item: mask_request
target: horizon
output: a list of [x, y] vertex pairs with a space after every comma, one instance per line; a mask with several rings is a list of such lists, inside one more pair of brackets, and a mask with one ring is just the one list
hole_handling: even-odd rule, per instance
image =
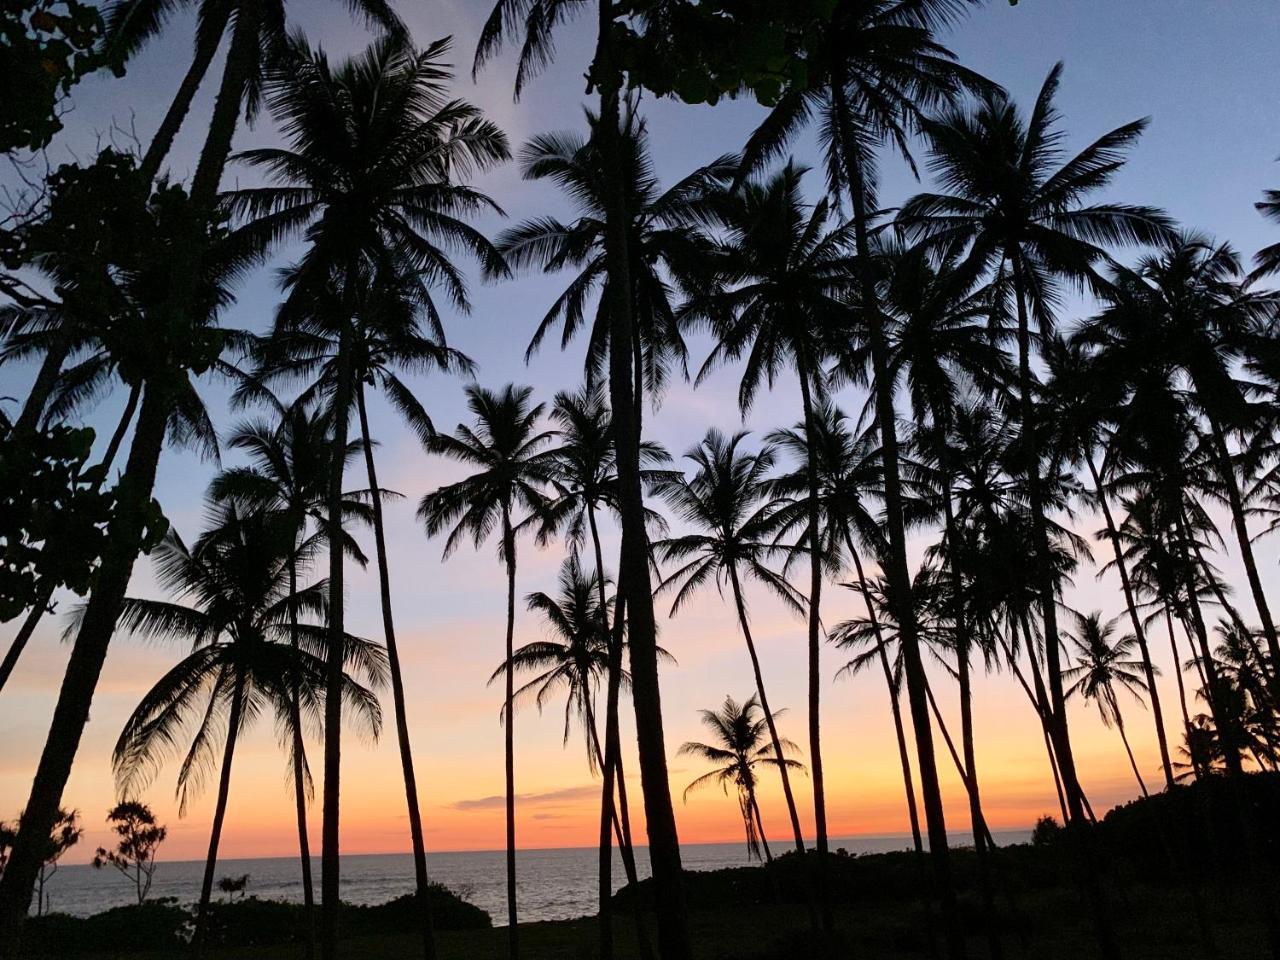
[[[1024, 105], [1055, 60], [1066, 61], [1060, 104], [1069, 146], [1076, 149], [1117, 124], [1150, 114], [1154, 119], [1105, 197], [1160, 204], [1185, 224], [1230, 241], [1246, 255], [1276, 240], [1276, 229], [1252, 209], [1264, 189], [1280, 185], [1280, 110], [1260, 116], [1232, 93], [1273, 71], [1280, 30], [1275, 4], [1254, 0], [1217, 8], [1210, 20], [1154, 0], [1126, 4], [1091, 0], [1074, 4], [993, 2], [944, 37], [964, 63], [1002, 83]], [[502, 754], [499, 691], [484, 680], [501, 659], [503, 578], [492, 549], [463, 547], [446, 563], [411, 514], [418, 495], [462, 472], [425, 453], [379, 397], [370, 408], [385, 487], [406, 494], [388, 509], [388, 550], [429, 855], [502, 849]], [[677, 795], [701, 769], [674, 754], [679, 742], [700, 736], [695, 710], [753, 690], [747, 657], [728, 605], [707, 589], [673, 620], [657, 605], [660, 639], [680, 663], [662, 669], [663, 720], [681, 844], [719, 844], [741, 828], [734, 802], [713, 789], [682, 804]], [[831, 838], [909, 836], [884, 681], [872, 675], [833, 681], [843, 656], [824, 646], [824, 752]], [[452, 92], [479, 104], [508, 134], [514, 151], [538, 132], [580, 128], [584, 25], [569, 26], [553, 64], [513, 107], [509, 93], [513, 59], [504, 53], [472, 82], [465, 67], [478, 27], [478, 9], [463, 2], [402, 9], [418, 44], [452, 33], [458, 73]], [[518, 837], [521, 850], [578, 849], [596, 842], [599, 793], [576, 735], [563, 744], [558, 699], [542, 716], [528, 708], [515, 717]], [[566, 278], [529, 273], [502, 284], [482, 284], [472, 270], [473, 315], [445, 314], [450, 343], [481, 361], [481, 384], [532, 383], [540, 401], [579, 382], [583, 342], [563, 352], [548, 344], [526, 367], [520, 360], [523, 344]], [[1006, 672], [976, 676], [975, 719], [984, 810], [992, 833], [1017, 830], [1059, 809], [1037, 721], [1013, 678]], [[100, 817], [116, 796], [109, 760], [115, 737], [138, 698], [176, 657], [176, 650], [115, 637], [63, 805], [79, 810], [86, 833], [64, 862], [77, 864], [110, 837]], [[0, 820], [11, 820], [25, 801], [66, 659], [61, 620], [74, 601], [63, 595], [57, 616], [46, 617], [0, 701]], [[84, 151], [131, 105], [145, 144], [189, 51], [192, 16], [182, 11], [119, 80], [89, 77], [71, 95], [76, 107], [51, 152]], [[387, 725], [376, 747], [350, 735], [343, 740], [342, 854], [397, 855], [410, 850], [389, 694], [383, 694]], [[220, 859], [239, 859], [271, 842], [296, 851], [291, 796], [273, 729], [263, 720], [238, 747]], [[760, 434], [798, 419], [792, 381], [784, 380], [742, 422], [734, 398], [740, 367], [729, 363], [698, 388], [675, 382], [646, 422], [647, 437], [664, 442], [677, 460], [708, 424]], [[643, 98], [659, 177], [664, 183], [742, 141], [762, 112], [745, 100], [692, 108]], [[800, 742], [806, 712], [802, 622], [758, 589], [748, 597], [772, 701], [790, 709], [780, 727]], [[1085, 791], [1099, 814], [1138, 793], [1115, 732], [1103, 728], [1093, 706], [1071, 701], [1072, 738]], [[179, 819], [169, 763], [141, 795], [169, 827], [164, 862], [199, 859], [207, 843], [215, 791], [206, 789]], [[190, 541], [202, 527], [203, 493], [216, 466], [174, 449], [162, 459], [156, 494], [175, 529]], [[533, 215], [568, 209], [552, 186], [524, 182], [514, 161], [476, 179], [511, 215], [481, 221], [488, 235]], [[332, 8], [310, 6], [296, 20], [334, 55], [362, 48], [367, 35]], [[277, 291], [269, 268], [245, 282], [224, 324], [262, 329]], [[351, 632], [380, 639], [376, 573], [348, 568]], [[442, 431], [464, 419], [461, 378], [411, 378]], [[1085, 567], [1066, 596], [1073, 607], [1122, 614], [1118, 579]], [[517, 597], [553, 585], [562, 550], [521, 545]], [[968, 826], [968, 799], [939, 738], [937, 753], [949, 834]], [[1155, 777], [1159, 760], [1148, 713], [1127, 702], [1130, 735], [1144, 774]], [[1167, 640], [1153, 637], [1172, 750], [1181, 743]], [[890, 207], [920, 189], [900, 163], [885, 157], [880, 189]], [[770, 838], [788, 836], [781, 790], [771, 779], [760, 795]], [[103, 443], [125, 400], [117, 391], [82, 417]], [[630, 701], [623, 701], [622, 726], [629, 795], [640, 798]], [[832, 585], [824, 597], [823, 622], [830, 624], [862, 610], [846, 591]], [[1217, 558], [1250, 623], [1248, 592], [1239, 558], [1231, 549]], [[1273, 536], [1256, 547], [1265, 584], [1275, 593], [1280, 548]], [[224, 387], [204, 389], [222, 435], [244, 415], [229, 411]], [[276, 142], [266, 116], [236, 135], [237, 150]], [[0, 367], [0, 395], [24, 396], [31, 369]], [[148, 559], [136, 565], [130, 594], [161, 597]], [[187, 130], [170, 165], [179, 177], [194, 165], [195, 143]], [[542, 635], [534, 615], [518, 612], [517, 644]], [[939, 684], [940, 707], [958, 730], [955, 690]], [[796, 790], [801, 822], [813, 824], [809, 780]], [[1072, 529], [1089, 536], [1102, 522], [1084, 510]], [[1064, 327], [1083, 315], [1087, 302], [1074, 300], [1061, 311]], [[309, 808], [313, 850], [319, 851], [320, 803]], [[794, 150], [813, 167], [819, 162], [809, 135]], [[846, 410], [858, 410], [862, 393], [848, 389], [839, 395]], [[213, 84], [206, 82], [192, 115], [205, 115]], [[632, 799], [636, 838], [644, 836], [643, 809]], [[224, 183], [251, 180], [244, 167], [230, 167]], [[1101, 18], [1113, 27], [1101, 37], [1082, 26]], [[694, 365], [706, 354], [704, 341], [692, 339]], [[319, 770], [320, 745], [308, 743], [313, 769]], [[604, 549], [616, 557], [617, 536], [611, 528]], [[910, 555], [918, 562], [925, 540], [917, 534]], [[816, 169], [805, 180], [812, 196], [821, 177]], [[1200, 85], [1181, 83], [1199, 64]], [[1106, 560], [1108, 545], [1094, 541], [1095, 557]]]

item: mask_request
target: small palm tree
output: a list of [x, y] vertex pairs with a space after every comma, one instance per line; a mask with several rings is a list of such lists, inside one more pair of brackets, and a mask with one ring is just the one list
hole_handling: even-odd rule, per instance
[[1142, 660], [1132, 658], [1138, 642], [1133, 634], [1115, 638], [1119, 618], [1104, 620], [1099, 610], [1088, 614], [1075, 613], [1075, 629], [1070, 637], [1076, 651], [1077, 665], [1065, 669], [1063, 679], [1068, 685], [1068, 695], [1079, 694], [1086, 702], [1095, 701], [1103, 724], [1109, 728], [1114, 726], [1121, 737], [1133, 771], [1144, 797], [1149, 795], [1127, 737], [1117, 694], [1118, 687], [1128, 691], [1140, 703], [1148, 688], [1144, 676], [1145, 668]]
[[522, 509], [529, 514], [528, 521], [544, 521], [547, 498], [545, 487], [555, 479], [555, 467], [548, 448], [556, 434], [538, 427], [545, 405], [531, 405], [532, 388], [508, 385], [496, 393], [476, 385], [467, 387], [467, 404], [474, 417], [474, 428], [459, 424], [454, 435], [437, 434], [426, 443], [427, 449], [476, 469], [474, 474], [424, 495], [417, 510], [429, 536], [448, 530], [443, 553], [446, 558], [468, 537], [478, 549], [497, 527], [500, 533], [499, 555], [505, 565], [507, 577], [507, 607], [505, 648], [505, 692], [502, 716], [505, 730], [506, 821], [508, 921], [514, 928], [518, 922], [515, 864], [515, 804], [513, 715], [515, 663], [513, 657], [517, 561], [514, 511]]
[[[695, 464], [695, 475], [662, 484], [658, 489], [682, 521], [696, 531], [654, 543], [660, 558], [680, 565], [658, 585], [657, 592], [675, 590], [671, 616], [701, 587], [712, 581], [722, 591], [727, 581], [756, 680], [756, 699], [760, 703], [774, 756], [782, 756], [781, 742], [768, 702], [763, 675], [751, 629], [742, 580], [747, 577], [762, 584], [797, 613], [805, 613], [804, 598], [783, 576], [766, 565], [769, 558], [781, 552], [776, 542], [778, 504], [769, 495], [768, 475], [774, 466], [774, 456], [769, 446], [754, 454], [740, 451], [746, 432], [727, 437], [714, 428], [685, 456]], [[787, 769], [783, 766], [780, 773], [796, 850], [804, 853], [803, 835]]]
[[[805, 770], [799, 761], [778, 755], [768, 737], [767, 726], [784, 711], [777, 711], [771, 719], [763, 714], [756, 697], [752, 695], [741, 705], [728, 695], [718, 711], [700, 710], [701, 721], [714, 735], [714, 744], [691, 741], [681, 745], [678, 755], [697, 757], [717, 766], [693, 781], [683, 791], [686, 802], [690, 792], [711, 785], [720, 785], [727, 794], [730, 785], [736, 788], [749, 857], [761, 858], [761, 847], [767, 861], [772, 862], [756, 793], [757, 781], [756, 767], [773, 766], [780, 770]], [[799, 748], [790, 740], [783, 738], [779, 742], [783, 751], [798, 752]]]
[[[167, 672], [144, 697], [126, 723], [112, 757], [120, 795], [133, 795], [174, 751], [184, 729], [194, 729], [180, 766], [177, 787], [181, 813], [215, 766], [218, 742], [222, 744], [217, 796], [197, 918], [197, 939], [203, 934], [229, 792], [232, 763], [239, 735], [265, 710], [273, 710], [286, 731], [293, 725], [295, 695], [301, 716], [313, 720], [319, 717], [326, 694], [328, 629], [321, 623], [296, 623], [298, 612], [321, 617], [326, 609], [324, 581], [293, 593], [290, 576], [299, 555], [306, 561], [315, 552], [315, 542], [297, 546], [295, 529], [278, 515], [265, 512], [242, 515], [235, 506], [213, 506], [210, 527], [190, 549], [176, 533], [170, 533], [157, 550], [155, 561], [159, 583], [178, 599], [191, 598], [194, 605], [126, 597], [118, 628], [136, 636], [189, 643], [193, 651]], [[344, 634], [342, 659], [346, 669], [339, 695], [374, 738], [381, 728], [381, 711], [372, 688], [385, 682], [385, 651], [370, 641]], [[291, 770], [298, 766], [293, 751], [299, 739], [290, 737]]]

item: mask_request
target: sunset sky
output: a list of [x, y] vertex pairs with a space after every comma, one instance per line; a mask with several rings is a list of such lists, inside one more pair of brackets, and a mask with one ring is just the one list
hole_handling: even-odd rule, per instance
[[[1246, 255], [1277, 237], [1252, 207], [1265, 188], [1280, 186], [1280, 114], [1274, 93], [1280, 12], [1274, 0], [1024, 0], [1015, 8], [1000, 0], [975, 13], [947, 40], [963, 62], [1004, 85], [1025, 104], [1056, 60], [1067, 63], [1058, 104], [1075, 148], [1123, 122], [1149, 115], [1153, 123], [1114, 185], [1114, 198], [1163, 206], [1179, 221], [1231, 241]], [[392, 584], [429, 850], [470, 850], [502, 846], [500, 689], [485, 684], [503, 654], [504, 577], [494, 549], [463, 548], [445, 564], [413, 515], [421, 494], [462, 474], [456, 466], [431, 457], [376, 399], [372, 410], [383, 484], [406, 495], [387, 509]], [[680, 836], [685, 843], [740, 839], [737, 805], [714, 789], [680, 802], [680, 792], [703, 768], [674, 754], [681, 741], [702, 738], [695, 711], [753, 692], [749, 663], [730, 608], [711, 590], [669, 621], [660, 606], [660, 641], [679, 661], [662, 672], [663, 711]], [[886, 690], [878, 673], [834, 682], [842, 655], [824, 649], [824, 751], [831, 836], [905, 832], [907, 825]], [[420, 44], [452, 34], [457, 94], [481, 105], [517, 146], [540, 131], [581, 130], [592, 18], [564, 30], [554, 65], [513, 105], [511, 56], [500, 57], [473, 84], [468, 66], [488, 0], [400, 1], [397, 8]], [[472, 315], [446, 314], [450, 342], [477, 361], [481, 384], [529, 383], [542, 401], [579, 382], [583, 344], [561, 353], [554, 342], [525, 366], [524, 344], [565, 278], [534, 275], [495, 285], [474, 282]], [[596, 839], [599, 787], [588, 771], [580, 736], [563, 744], [560, 703], [541, 716], [530, 705], [516, 717], [519, 844], [530, 848], [588, 845]], [[977, 682], [978, 767], [992, 828], [1024, 827], [1057, 807], [1038, 723], [1019, 685], [1005, 673]], [[77, 87], [66, 133], [50, 151], [54, 163], [81, 157], [132, 127], [146, 144], [188, 62], [194, 19], [183, 14], [131, 63], [125, 79], [93, 78]], [[182, 651], [116, 637], [64, 799], [82, 812], [89, 833], [68, 859], [80, 862], [107, 839], [102, 816], [115, 800], [109, 753], [131, 708]], [[47, 617], [0, 701], [0, 820], [14, 817], [25, 801], [66, 661], [59, 617]], [[243, 741], [236, 757], [222, 856], [286, 856], [296, 850], [291, 794], [274, 731], [264, 721]], [[344, 852], [407, 851], [408, 829], [388, 693], [384, 699], [388, 730], [378, 745], [353, 740], [344, 746], [342, 843]], [[658, 172], [665, 183], [740, 145], [763, 113], [749, 101], [694, 107], [644, 98]], [[804, 623], [757, 590], [748, 598], [771, 701], [788, 708], [781, 732], [805, 744]], [[648, 435], [679, 455], [713, 425], [737, 430], [737, 368], [730, 365], [698, 388], [675, 382], [646, 424]], [[1119, 740], [1101, 725], [1092, 706], [1072, 702], [1073, 732], [1085, 790], [1098, 813], [1137, 792]], [[168, 518], [189, 541], [201, 530], [203, 492], [217, 465], [171, 449], [162, 461], [156, 494]], [[207, 790], [179, 820], [170, 763], [143, 794], [169, 826], [166, 860], [203, 856], [214, 797]], [[478, 179], [514, 222], [545, 213], [571, 214], [553, 186], [524, 183], [514, 163]], [[359, 50], [367, 36], [339, 3], [295, 0], [289, 14], [334, 56]], [[276, 301], [272, 272], [265, 268], [243, 287], [224, 325], [264, 330]], [[382, 638], [373, 569], [350, 574], [348, 629], [371, 638]], [[459, 379], [412, 381], [439, 428], [448, 429], [465, 416]], [[1122, 612], [1118, 583], [1086, 566], [1066, 599], [1079, 609]], [[744, 425], [758, 433], [796, 421], [800, 406], [795, 382], [783, 380]], [[552, 588], [563, 547], [539, 548], [521, 544], [518, 593]], [[1128, 727], [1148, 784], [1159, 782], [1155, 735], [1146, 710], [1126, 700]], [[208, 81], [172, 160], [175, 175], [190, 174], [213, 96]], [[1152, 633], [1172, 742], [1178, 742], [1176, 696], [1167, 636]], [[919, 188], [902, 164], [885, 158], [881, 203], [892, 207]], [[963, 791], [949, 761], [939, 754], [951, 829], [967, 828]], [[852, 592], [831, 586], [824, 595], [823, 620], [832, 624], [860, 610]], [[780, 791], [771, 782], [760, 799], [770, 837], [787, 831]], [[223, 433], [240, 417], [227, 409], [225, 386], [211, 383], [203, 392]], [[83, 418], [100, 432], [118, 418], [124, 397], [115, 394]], [[237, 148], [272, 144], [276, 136], [267, 117], [237, 134]], [[0, 396], [25, 396], [30, 370], [0, 368]], [[1254, 612], [1234, 557], [1220, 557], [1247, 620]], [[1263, 541], [1259, 557], [1267, 589], [1278, 587], [1276, 541]], [[624, 741], [636, 805], [640, 794], [628, 705], [624, 705]], [[158, 596], [148, 560], [137, 564], [131, 593]], [[520, 607], [516, 643], [536, 639], [543, 627]], [[936, 686], [949, 717], [956, 717], [952, 685], [934, 668]], [[794, 145], [801, 163], [818, 161], [811, 139]], [[803, 821], [812, 824], [810, 785], [800, 781]], [[1086, 513], [1073, 523], [1090, 535], [1102, 521]], [[690, 351], [700, 363], [708, 344], [695, 339]], [[492, 216], [481, 225], [493, 235], [504, 225]], [[847, 410], [862, 404], [861, 395], [841, 396]], [[318, 850], [320, 805], [311, 819]], [[17, 624], [5, 624], [0, 633], [6, 645]], [[605, 557], [617, 554], [611, 531]], [[319, 743], [310, 750], [319, 775]]]

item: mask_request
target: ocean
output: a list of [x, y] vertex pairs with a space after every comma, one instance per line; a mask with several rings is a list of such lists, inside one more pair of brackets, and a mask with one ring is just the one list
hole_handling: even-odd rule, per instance
[[[598, 852], [595, 848], [519, 850], [517, 860], [517, 891], [521, 921], [568, 919], [596, 913]], [[505, 924], [505, 853], [500, 850], [427, 854], [429, 876], [490, 913], [496, 926]], [[51, 910], [81, 916], [134, 902], [133, 885], [109, 867], [99, 870], [79, 864], [60, 866], [45, 887]], [[343, 855], [341, 859], [341, 897], [354, 904], [382, 903], [414, 890], [413, 862], [410, 854]], [[297, 857], [220, 860], [215, 877], [249, 875], [248, 896], [298, 902], [302, 901], [301, 872]], [[172, 897], [183, 903], [198, 900], [204, 861], [168, 861], [157, 864], [151, 898]], [[744, 843], [682, 844], [682, 857], [685, 869], [699, 871], [750, 865]], [[910, 835], [833, 838], [829, 846], [857, 854], [911, 849]], [[1030, 831], [1001, 831], [994, 836], [1001, 845], [1028, 841]], [[637, 846], [637, 868], [642, 878], [650, 873], [646, 847]], [[626, 884], [623, 869], [616, 851], [613, 858], [615, 890]], [[789, 847], [781, 837], [772, 844], [776, 855]], [[318, 857], [312, 866], [318, 895], [320, 867]]]

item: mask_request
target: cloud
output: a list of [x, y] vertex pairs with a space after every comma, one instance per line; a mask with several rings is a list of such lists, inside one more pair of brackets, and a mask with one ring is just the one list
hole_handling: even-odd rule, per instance
[[[524, 805], [554, 804], [564, 802], [598, 797], [601, 789], [595, 785], [583, 785], [538, 793], [516, 794], [516, 803]], [[450, 805], [451, 809], [468, 812], [481, 810], [500, 809], [505, 805], [505, 796], [494, 795], [479, 798], [458, 800]]]

